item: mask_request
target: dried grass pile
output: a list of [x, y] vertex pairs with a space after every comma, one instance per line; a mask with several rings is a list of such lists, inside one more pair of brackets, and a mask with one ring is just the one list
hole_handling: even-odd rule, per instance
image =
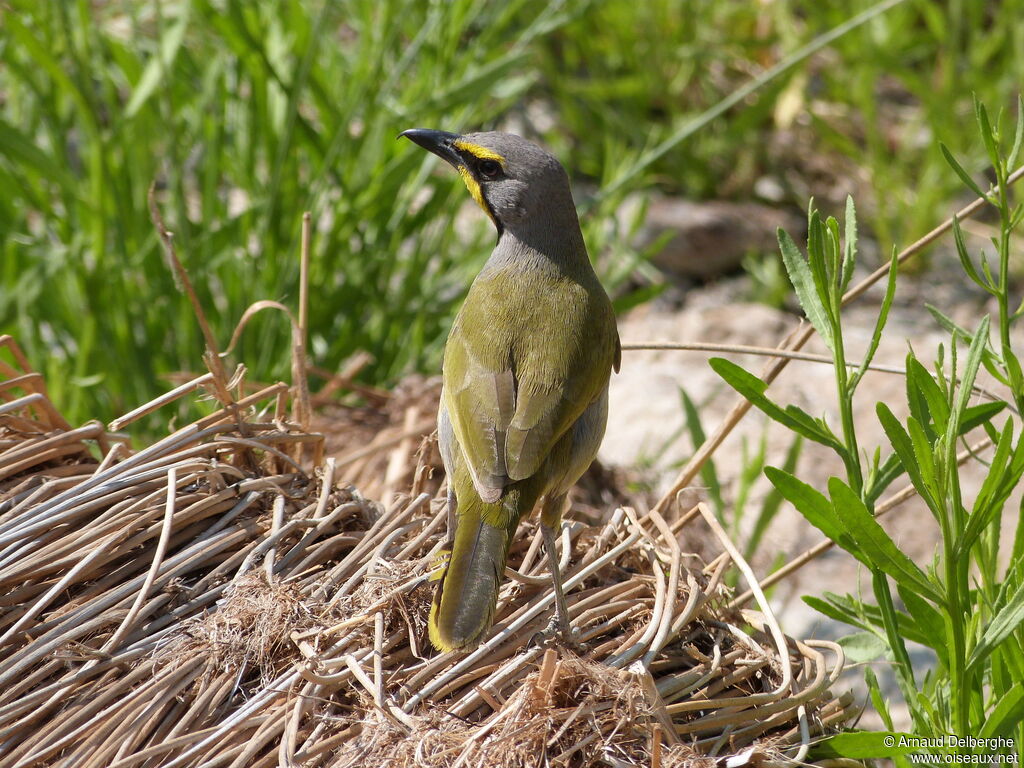
[[[371, 426], [324, 461], [322, 437], [288, 420], [283, 383], [245, 397], [141, 450], [132, 452], [97, 423], [71, 430], [50, 403], [42, 383], [8, 338], [0, 378], [0, 768], [41, 765], [110, 768], [162, 766], [667, 766], [711, 764], [711, 758], [732, 755], [731, 765], [779, 765], [803, 758], [813, 737], [849, 719], [851, 701], [829, 691], [843, 663], [838, 647], [784, 638], [770, 613], [744, 615], [728, 608], [722, 577], [738, 562], [726, 535], [698, 510], [671, 521], [621, 505], [596, 526], [570, 521], [561, 533], [560, 555], [579, 647], [572, 651], [536, 643], [554, 602], [537, 529], [526, 523], [515, 545], [490, 640], [470, 654], [433, 654], [424, 627], [433, 585], [428, 581], [447, 525], [440, 478], [432, 471], [432, 447], [418, 438], [432, 429], [429, 398], [392, 399], [350, 419]], [[703, 559], [680, 550], [677, 534], [704, 521], [721, 543], [719, 556]], [[207, 376], [175, 393], [202, 386], [227, 389]]]

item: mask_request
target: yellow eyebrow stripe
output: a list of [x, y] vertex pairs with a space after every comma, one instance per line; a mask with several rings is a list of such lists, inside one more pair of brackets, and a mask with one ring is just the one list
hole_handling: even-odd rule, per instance
[[453, 144], [456, 149], [467, 152], [479, 159], [489, 159], [497, 162], [504, 168], [506, 160], [503, 156], [492, 150], [477, 144], [460, 139], [458, 139]]

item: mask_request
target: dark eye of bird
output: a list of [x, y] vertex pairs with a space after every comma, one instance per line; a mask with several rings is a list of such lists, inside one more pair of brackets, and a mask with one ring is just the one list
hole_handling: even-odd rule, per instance
[[496, 178], [501, 170], [500, 164], [493, 160], [485, 159], [480, 161], [477, 167], [480, 174], [484, 177], [490, 179]]

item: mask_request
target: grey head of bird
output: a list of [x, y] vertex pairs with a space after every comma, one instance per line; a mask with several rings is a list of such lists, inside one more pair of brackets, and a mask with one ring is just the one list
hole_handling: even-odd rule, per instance
[[577, 241], [582, 246], [578, 220], [570, 189], [568, 176], [559, 161], [545, 149], [517, 135], [500, 132], [482, 132], [463, 135], [431, 129], [409, 129], [400, 134], [451, 164], [459, 173], [474, 199], [491, 219], [498, 231], [499, 239], [506, 230], [525, 242], [541, 243], [553, 236], [563, 240]]

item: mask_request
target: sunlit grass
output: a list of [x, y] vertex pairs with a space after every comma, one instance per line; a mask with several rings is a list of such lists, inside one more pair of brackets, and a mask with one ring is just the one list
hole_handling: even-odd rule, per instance
[[[750, 3], [591, 2], [354, 0], [344, 2], [167, 0], [158, 3], [12, 0], [0, 33], [0, 332], [12, 332], [47, 377], [56, 400], [72, 419], [111, 418], [167, 387], [160, 377], [199, 366], [200, 335], [164, 264], [145, 201], [152, 182], [180, 253], [222, 340], [249, 303], [266, 297], [296, 304], [300, 213], [311, 210], [316, 229], [312, 252], [311, 353], [317, 365], [333, 369], [358, 349], [372, 350], [375, 361], [362, 375], [384, 383], [414, 369], [435, 370], [452, 311], [487, 251], [491, 233], [475, 210], [454, 223], [467, 199], [456, 178], [395, 135], [411, 125], [461, 129], [518, 125], [550, 144], [577, 178], [577, 201], [586, 203], [593, 190], [617, 190], [587, 210], [583, 227], [603, 275], [624, 308], [653, 292], [621, 293], [641, 256], [629, 249], [629, 225], [611, 217], [623, 195], [653, 187], [694, 196], [747, 196], [764, 173], [790, 179], [789, 157], [775, 153], [768, 138], [782, 130], [777, 105], [785, 91], [815, 142], [806, 152], [846, 155], [882, 202], [875, 217], [880, 234], [897, 238], [920, 233], [953, 191], [931, 135], [944, 141], [971, 165], [969, 90], [977, 90], [991, 104], [1007, 103], [1021, 78], [1024, 0], [1007, 0], [982, 18], [969, 4], [903, 3], [829, 46], [819, 57], [768, 80], [761, 90], [648, 164], [644, 153], [795, 50], [872, 4]], [[286, 377], [287, 329], [278, 317], [258, 318], [237, 351], [258, 380]], [[893, 119], [874, 108], [880, 90], [896, 83], [909, 106], [898, 136], [880, 135]], [[792, 186], [785, 193], [800, 207], [809, 190]], [[938, 23], [962, 11], [955, 26]]]

